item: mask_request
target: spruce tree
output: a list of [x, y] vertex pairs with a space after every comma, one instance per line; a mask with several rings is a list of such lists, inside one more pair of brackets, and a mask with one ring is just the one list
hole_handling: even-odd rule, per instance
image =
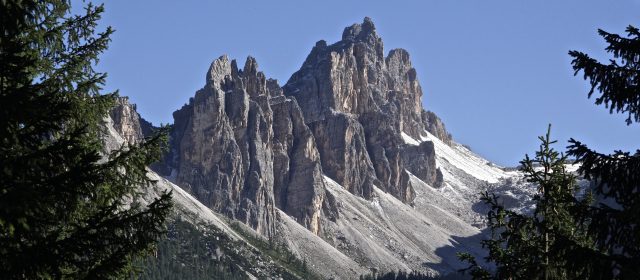
[[520, 213], [507, 209], [499, 203], [499, 197], [485, 191], [482, 195], [482, 200], [491, 207], [488, 216], [488, 225], [492, 239], [483, 240], [482, 245], [490, 250], [486, 261], [495, 264], [495, 272], [491, 273], [477, 263], [469, 253], [460, 254], [460, 258], [467, 261], [472, 265], [466, 270], [476, 279], [583, 279], [589, 273], [579, 269], [575, 270], [568, 269], [567, 262], [572, 258], [576, 248], [587, 245], [589, 240], [585, 233], [583, 224], [573, 213], [591, 203], [588, 195], [578, 199], [576, 179], [566, 168], [567, 156], [556, 151], [552, 146], [555, 142], [550, 139], [550, 126], [547, 135], [539, 137], [541, 144], [533, 159], [527, 155], [521, 163], [521, 170], [528, 181], [537, 187], [537, 191], [533, 198], [535, 205], [533, 213]]
[[[598, 203], [589, 209], [582, 217], [590, 222], [588, 229], [590, 235], [594, 236], [594, 245], [597, 250], [585, 251], [594, 266], [599, 265], [603, 270], [612, 271], [614, 277], [622, 279], [640, 279], [640, 149], [633, 153], [620, 151], [616, 151], [612, 154], [604, 154], [591, 150], [581, 142], [571, 139], [568, 154], [575, 157], [580, 166], [579, 173], [594, 183], [594, 195]], [[585, 80], [589, 80], [591, 88], [588, 94], [589, 99], [597, 91], [599, 95], [595, 100], [595, 104], [599, 105], [603, 104], [612, 112], [627, 114], [626, 124], [640, 123], [640, 33], [637, 27], [627, 26], [627, 37], [598, 30], [599, 35], [603, 37], [607, 44], [606, 51], [614, 56], [606, 65], [577, 50], [568, 52], [573, 58], [572, 64], [577, 76], [582, 71]]]
[[[564, 168], [567, 157], [559, 154], [548, 147], [551, 143], [547, 135], [533, 161], [527, 157], [522, 163], [522, 170], [529, 181], [539, 186], [538, 193], [534, 199], [536, 208], [533, 215], [525, 215], [508, 210], [499, 204], [497, 196], [484, 193], [483, 200], [492, 207], [488, 215], [488, 226], [492, 233], [491, 239], [482, 242], [489, 250], [488, 262], [496, 265], [495, 273], [480, 265], [469, 253], [459, 254], [460, 258], [471, 264], [466, 270], [476, 279], [640, 279], [640, 149], [634, 153], [617, 151], [612, 154], [603, 154], [592, 150], [577, 140], [571, 139], [567, 155], [575, 158], [579, 175], [591, 182], [591, 186], [583, 186], [581, 190], [576, 189], [573, 176]], [[604, 104], [612, 112], [627, 113], [626, 123], [630, 125], [640, 121], [640, 31], [629, 25], [626, 37], [598, 30], [609, 46], [605, 50], [613, 55], [608, 64], [603, 64], [583, 53], [576, 51], [568, 52], [573, 58], [572, 64], [576, 75], [582, 71], [591, 86], [588, 97], [597, 92], [596, 105]]]
[[115, 151], [106, 151], [100, 138], [103, 120], [114, 103], [117, 94], [100, 94], [107, 74], [96, 72], [93, 68], [102, 52], [107, 49], [112, 28], [97, 33], [96, 26], [104, 7], [87, 4], [82, 15], [71, 15], [69, 0], [30, 1], [0, 1], [0, 274], [2, 279], [29, 279], [74, 278], [97, 279], [122, 277], [130, 271], [132, 259], [149, 250], [164, 231], [164, 222], [171, 208], [171, 193], [163, 193], [149, 204], [135, 203], [145, 187], [153, 183], [147, 176], [146, 166], [159, 158], [161, 145], [165, 139], [164, 134], [159, 134], [138, 145], [127, 146]]

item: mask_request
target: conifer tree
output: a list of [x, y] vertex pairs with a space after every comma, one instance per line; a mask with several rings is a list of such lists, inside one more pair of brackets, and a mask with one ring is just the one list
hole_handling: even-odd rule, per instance
[[[590, 222], [588, 229], [590, 235], [594, 236], [594, 245], [597, 250], [585, 251], [585, 257], [593, 261], [592, 266], [599, 265], [604, 270], [613, 271], [613, 276], [622, 279], [640, 279], [640, 149], [633, 153], [620, 151], [616, 151], [612, 154], [603, 154], [592, 150], [577, 140], [571, 139], [568, 154], [576, 158], [576, 162], [580, 164], [579, 174], [595, 183], [594, 195], [598, 203], [589, 209], [582, 217]], [[591, 88], [588, 94], [589, 99], [597, 90], [599, 94], [594, 103], [598, 105], [604, 104], [611, 112], [627, 114], [626, 124], [631, 125], [640, 121], [640, 31], [631, 25], [626, 28], [627, 37], [598, 30], [599, 35], [603, 37], [607, 44], [606, 51], [614, 56], [608, 64], [604, 64], [586, 54], [576, 51], [568, 52], [573, 58], [572, 64], [576, 75], [581, 72], [590, 83]]]
[[71, 15], [69, 0], [10, 0], [0, 2], [0, 272], [2, 279], [100, 279], [121, 277], [131, 270], [131, 260], [148, 250], [164, 231], [164, 221], [171, 209], [171, 193], [163, 193], [149, 204], [135, 203], [143, 187], [153, 183], [147, 176], [146, 166], [159, 158], [161, 145], [166, 137], [161, 133], [139, 145], [133, 145], [110, 152], [106, 151], [100, 137], [102, 129], [101, 123], [114, 103], [117, 93], [101, 95], [100, 91], [107, 75], [95, 71], [93, 67], [98, 61], [98, 56], [107, 48], [112, 29], [97, 33], [96, 26], [104, 7], [88, 4], [82, 15]]
[[[499, 204], [497, 196], [484, 193], [483, 200], [491, 206], [488, 225], [493, 235], [491, 239], [482, 242], [489, 250], [488, 262], [495, 264], [496, 270], [494, 274], [481, 265], [469, 253], [463, 253], [458, 256], [471, 264], [466, 270], [476, 279], [640, 279], [640, 149], [633, 153], [618, 151], [611, 155], [597, 153], [578, 141], [571, 139], [567, 155], [575, 158], [575, 164], [581, 165], [577, 173], [591, 182], [591, 186], [579, 190], [575, 188], [575, 178], [564, 169], [566, 157], [549, 148], [550, 142], [547, 135], [533, 161], [527, 157], [522, 163], [522, 170], [529, 181], [539, 186], [539, 191], [535, 198], [536, 208], [533, 215], [525, 215], [508, 210]], [[585, 79], [590, 81], [589, 98], [598, 90], [600, 96], [596, 98], [596, 105], [604, 104], [612, 112], [627, 113], [627, 125], [640, 121], [640, 33], [637, 28], [630, 26], [626, 29], [628, 38], [598, 30], [608, 44], [606, 51], [614, 55], [608, 64], [603, 64], [583, 53], [576, 51], [568, 52], [574, 59], [572, 63], [576, 75], [582, 71]]]
[[578, 190], [575, 177], [566, 170], [567, 157], [551, 147], [555, 142], [550, 139], [550, 126], [546, 136], [539, 137], [541, 144], [533, 159], [527, 155], [521, 163], [521, 170], [528, 181], [537, 187], [537, 192], [533, 198], [535, 205], [534, 213], [520, 213], [507, 209], [499, 203], [499, 197], [494, 194], [483, 193], [482, 200], [492, 208], [488, 214], [488, 227], [493, 237], [482, 242], [483, 247], [488, 248], [489, 254], [486, 260], [496, 266], [496, 273], [491, 273], [485, 268], [481, 267], [469, 253], [460, 254], [461, 259], [470, 262], [471, 266], [466, 270], [476, 279], [579, 279], [586, 276], [589, 272], [568, 269], [567, 262], [572, 258], [576, 247], [588, 245], [588, 238], [585, 234], [583, 223], [572, 214], [590, 204], [590, 199], [588, 195], [580, 199], [576, 199]]

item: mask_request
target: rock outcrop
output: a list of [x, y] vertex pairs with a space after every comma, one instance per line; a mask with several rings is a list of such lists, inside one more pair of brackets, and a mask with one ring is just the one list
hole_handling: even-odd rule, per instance
[[236, 63], [223, 56], [213, 62], [206, 76], [206, 85], [182, 108], [175, 112], [170, 151], [163, 166], [156, 168], [211, 208], [250, 225], [267, 236], [273, 233], [274, 208], [279, 208], [316, 234], [320, 232], [322, 217], [336, 218], [337, 212], [324, 186], [323, 173], [356, 195], [370, 199], [375, 186], [410, 204], [415, 194], [409, 179], [412, 174], [437, 188], [443, 179], [436, 166], [433, 146], [426, 143], [417, 146], [407, 145], [404, 136], [420, 139], [427, 130], [450, 144], [451, 139], [438, 117], [422, 109], [421, 100], [422, 92], [407, 52], [400, 49], [392, 50], [385, 58], [383, 44], [370, 19], [366, 18], [362, 24], [355, 24], [344, 30], [342, 40], [332, 45], [320, 40], [313, 49], [300, 70], [293, 75], [283, 88], [257, 70], [257, 62], [250, 56], [241, 70]]
[[298, 222], [317, 233], [320, 228], [320, 217], [323, 203], [329, 203], [324, 201], [325, 191], [322, 175], [322, 171], [319, 152], [316, 148], [316, 142], [309, 128], [305, 125], [303, 117], [299, 107], [295, 100], [288, 99], [283, 96], [273, 98], [270, 103], [274, 113], [274, 120], [273, 124], [274, 136], [273, 142], [274, 148], [274, 173], [276, 177], [275, 188], [276, 206], [280, 209], [296, 218]]
[[136, 105], [129, 102], [128, 97], [118, 97], [114, 108], [110, 112], [110, 116], [113, 121], [113, 127], [123, 138], [127, 143], [139, 143], [146, 137], [150, 136], [154, 129], [152, 124], [143, 119], [136, 110]]
[[[215, 59], [206, 74], [205, 84], [186, 105], [174, 112], [169, 151], [164, 160], [150, 167], [181, 188], [178, 198], [192, 196], [203, 204], [197, 212], [219, 213], [230, 217], [219, 222], [240, 221], [254, 229], [259, 235], [287, 248], [300, 259], [317, 264], [309, 268], [329, 278], [355, 278], [371, 270], [414, 270], [432, 274], [453, 272], [463, 268], [454, 253], [458, 251], [471, 251], [479, 260], [483, 257], [480, 243], [483, 213], [478, 212], [478, 193], [516, 175], [488, 162], [452, 140], [443, 123], [434, 113], [424, 110], [421, 103], [422, 91], [408, 53], [401, 49], [391, 50], [385, 57], [383, 44], [370, 19], [365, 18], [364, 22], [346, 28], [340, 41], [330, 45], [323, 41], [317, 43], [301, 67], [283, 87], [259, 71], [256, 60], [249, 57], [242, 68], [225, 56]], [[109, 135], [119, 135], [120, 141], [108, 141], [109, 148], [118, 148], [125, 142], [136, 143], [154, 129], [135, 112], [135, 106], [120, 98], [108, 121]], [[509, 186], [502, 193], [514, 193]]]
[[383, 42], [377, 34], [373, 22], [368, 18], [361, 24], [355, 24], [345, 29], [341, 41], [328, 46], [325, 41], [318, 41], [299, 71], [294, 74], [283, 88], [285, 95], [296, 98], [302, 109], [307, 124], [311, 127], [317, 142], [325, 173], [352, 193], [368, 197], [371, 192], [372, 185], [376, 185], [405, 202], [411, 202], [414, 196], [407, 172], [417, 172], [432, 186], [438, 185], [433, 147], [424, 145], [418, 150], [405, 145], [404, 135], [418, 140], [425, 136], [426, 129], [451, 144], [451, 138], [435, 114], [424, 111], [421, 102], [422, 92], [415, 70], [411, 64], [408, 52], [402, 49], [393, 49], [385, 58]]
[[453, 139], [450, 133], [446, 129], [444, 124], [438, 116], [434, 113], [430, 111], [422, 111], [422, 121], [425, 125], [425, 129], [448, 145], [453, 146], [454, 144]]
[[442, 183], [442, 175], [436, 167], [433, 145], [425, 142], [417, 146], [408, 145], [405, 138], [422, 139], [427, 131], [451, 144], [450, 137], [435, 114], [423, 110], [421, 102], [422, 92], [407, 52], [400, 49], [392, 50], [385, 58], [383, 44], [370, 19], [366, 17], [362, 24], [355, 24], [345, 29], [341, 41], [331, 45], [319, 40], [302, 66], [282, 88], [258, 70], [256, 60], [249, 57], [241, 70], [236, 63], [223, 56], [213, 62], [206, 76], [206, 84], [184, 107], [175, 112], [170, 152], [164, 163], [154, 168], [184, 188], [209, 207], [248, 224], [264, 235], [272, 235], [275, 209], [279, 209], [316, 234], [322, 230], [323, 217], [330, 220], [337, 218], [335, 201], [326, 190], [322, 175], [327, 175], [351, 193], [370, 200], [375, 186], [410, 204], [416, 195], [409, 178], [413, 175], [436, 188]]
[[368, 156], [366, 139], [363, 126], [352, 116], [347, 114], [335, 111], [331, 111], [323, 119], [309, 124], [316, 139], [321, 156], [321, 160], [324, 173], [347, 188], [352, 193], [366, 198], [370, 198], [373, 184], [378, 182], [376, 176], [371, 160]]
[[223, 56], [212, 63], [206, 77], [206, 85], [182, 108], [174, 113], [175, 124], [172, 134], [171, 152], [167, 160], [176, 183], [186, 189], [206, 205], [235, 219], [245, 222], [267, 237], [273, 233], [275, 207], [284, 211], [316, 234], [320, 228], [320, 219], [324, 201], [324, 190], [320, 158], [312, 133], [306, 124], [295, 100], [286, 98], [275, 80], [266, 79], [263, 73], [258, 71], [255, 59], [249, 57], [243, 69], [238, 69], [236, 61]]

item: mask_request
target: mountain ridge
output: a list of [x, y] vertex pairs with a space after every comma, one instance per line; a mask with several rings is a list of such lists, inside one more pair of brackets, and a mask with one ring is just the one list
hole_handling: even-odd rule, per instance
[[[320, 265], [311, 269], [322, 275], [351, 279], [369, 271], [414, 270], [433, 274], [453, 272], [461, 267], [454, 250], [467, 251], [481, 258], [480, 242], [483, 227], [482, 206], [478, 205], [478, 192], [502, 186], [508, 178], [513, 186], [524, 184], [517, 172], [504, 170], [481, 158], [454, 141], [437, 115], [423, 109], [422, 91], [408, 53], [402, 49], [391, 50], [385, 58], [383, 44], [370, 17], [361, 22], [344, 28], [342, 40], [330, 45], [323, 41], [318, 41], [301, 67], [282, 87], [259, 71], [256, 59], [248, 57], [242, 69], [225, 55], [214, 60], [205, 76], [205, 85], [181, 108], [174, 112], [169, 151], [162, 162], [152, 165], [152, 169], [213, 211], [246, 225], [262, 238], [283, 244], [298, 257]], [[127, 141], [138, 142], [152, 130], [123, 97], [112, 113], [114, 131]]]

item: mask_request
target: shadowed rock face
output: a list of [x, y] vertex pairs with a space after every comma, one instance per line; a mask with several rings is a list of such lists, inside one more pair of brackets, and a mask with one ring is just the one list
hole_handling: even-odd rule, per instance
[[172, 137], [171, 152], [167, 160], [177, 184], [186, 189], [206, 205], [231, 217], [247, 223], [266, 236], [273, 234], [275, 207], [280, 208], [314, 233], [320, 230], [320, 219], [324, 201], [324, 189], [319, 154], [312, 134], [304, 122], [300, 109], [294, 100], [286, 98], [275, 80], [267, 80], [262, 72], [257, 72], [257, 63], [252, 57], [248, 57], [243, 70], [239, 70], [235, 61], [230, 61], [225, 55], [212, 63], [206, 77], [206, 85], [182, 108], [174, 113], [175, 122]]
[[[421, 102], [422, 91], [417, 79], [416, 71], [411, 65], [409, 55], [404, 49], [393, 49], [385, 58], [382, 39], [376, 34], [374, 23], [368, 18], [361, 24], [355, 24], [345, 29], [341, 41], [329, 46], [323, 40], [317, 43], [298, 72], [294, 73], [283, 89], [286, 96], [295, 97], [303, 111], [306, 123], [311, 127], [317, 142], [325, 173], [353, 193], [368, 197], [373, 183], [405, 202], [413, 201], [414, 193], [408, 181], [406, 172], [418, 172], [430, 185], [439, 186], [433, 146], [422, 146], [418, 149], [408, 149], [403, 140], [402, 133], [417, 140], [423, 138], [425, 129], [450, 144], [451, 140], [442, 123], [434, 114], [423, 110]], [[421, 159], [413, 163], [408, 162], [417, 158]], [[417, 164], [425, 164], [418, 169]]]
[[372, 184], [377, 181], [374, 168], [367, 152], [366, 140], [363, 126], [354, 118], [347, 114], [335, 111], [332, 111], [325, 115], [324, 119], [309, 124], [315, 137], [321, 156], [321, 160], [324, 173], [347, 188], [352, 193], [369, 199], [372, 189]]

